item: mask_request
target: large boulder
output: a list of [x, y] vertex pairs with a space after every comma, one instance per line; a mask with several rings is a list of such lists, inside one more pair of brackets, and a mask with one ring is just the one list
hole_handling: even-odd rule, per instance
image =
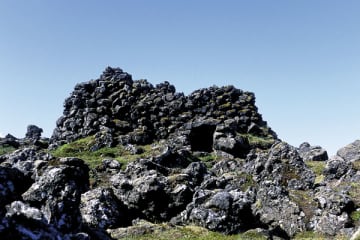
[[324, 161], [328, 160], [328, 155], [326, 150], [319, 146], [311, 146], [309, 143], [305, 142], [301, 144], [298, 149], [300, 155], [303, 159], [305, 161]]
[[126, 214], [126, 210], [119, 200], [115, 196], [111, 188], [98, 188], [87, 192], [81, 195], [81, 199], [80, 210], [83, 221], [87, 225], [92, 228], [99, 228], [101, 229], [114, 228], [122, 226], [126, 223], [127, 219]]
[[89, 186], [89, 170], [82, 160], [75, 158], [63, 158], [58, 161], [46, 167], [41, 175], [37, 180], [26, 192], [22, 194], [23, 200], [33, 206], [40, 208], [47, 221], [58, 229], [63, 232], [68, 232], [78, 230], [81, 226], [81, 217], [78, 205], [79, 206], [82, 193], [88, 190]]
[[337, 151], [337, 155], [342, 158], [346, 161], [349, 162], [353, 161], [360, 160], [360, 140], [357, 140], [352, 143], [342, 148]]
[[349, 215], [349, 213], [355, 210], [355, 205], [351, 198], [346, 194], [342, 192], [337, 192], [330, 188], [326, 187], [321, 187], [315, 195], [315, 200], [318, 204], [319, 209], [316, 214], [311, 220], [310, 225], [314, 230], [328, 235], [333, 236], [346, 229], [352, 227], [352, 221]]
[[187, 205], [186, 209], [170, 221], [176, 224], [193, 224], [207, 228], [214, 231], [218, 231], [226, 233], [237, 233], [257, 226], [259, 223], [256, 218], [252, 213], [251, 209], [251, 205], [254, 201], [256, 195], [251, 190], [244, 192], [239, 190], [227, 191], [218, 191], [202, 189], [198, 189], [194, 194], [192, 202]]
[[306, 228], [305, 214], [297, 203], [291, 200], [288, 193], [284, 187], [279, 186], [270, 181], [266, 181], [261, 183], [256, 196], [256, 202], [252, 206], [252, 210], [254, 215], [258, 217], [261, 222], [269, 227], [272, 232], [276, 235], [286, 238], [293, 237], [297, 233], [305, 230]]
[[12, 202], [13, 201], [22, 199], [21, 198], [21, 194], [24, 193], [31, 184], [31, 180], [25, 177], [24, 174], [17, 169], [15, 168], [4, 167], [0, 166], [0, 213], [7, 203], [8, 204]]
[[327, 162], [324, 171], [323, 171], [325, 176], [327, 180], [338, 179], [339, 179], [343, 176], [349, 171], [351, 167], [351, 163], [347, 161], [339, 156], [332, 156]]
[[27, 130], [25, 137], [25, 138], [35, 142], [36, 141], [40, 140], [42, 132], [43, 132], [43, 129], [38, 127], [39, 126], [33, 125], [28, 125]]
[[48, 223], [42, 212], [38, 209], [30, 206], [20, 201], [16, 201], [7, 206], [7, 214], [2, 220], [0, 224], [0, 235], [1, 239], [29, 239], [33, 240], [48, 239], [70, 239], [69, 236], [65, 237], [64, 234], [60, 233], [55, 227]]

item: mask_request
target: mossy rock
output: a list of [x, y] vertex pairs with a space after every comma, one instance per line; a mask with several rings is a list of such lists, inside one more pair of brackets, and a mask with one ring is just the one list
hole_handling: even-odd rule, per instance
[[132, 154], [128, 151], [121, 145], [114, 147], [107, 147], [101, 148], [95, 151], [91, 151], [91, 147], [95, 142], [95, 136], [90, 136], [64, 145], [50, 152], [54, 157], [76, 157], [84, 160], [87, 165], [92, 169], [96, 168], [105, 158], [110, 158], [115, 159], [121, 163], [124, 169], [128, 163], [133, 161], [139, 158], [144, 158], [153, 156], [160, 153], [159, 151], [152, 147], [152, 144], [145, 145], [141, 146], [142, 152], [141, 154]]
[[275, 140], [272, 136], [268, 136], [264, 137], [258, 136], [251, 134], [239, 134], [243, 137], [247, 138], [250, 145], [253, 148], [267, 149], [271, 147], [275, 142]]
[[316, 177], [314, 182], [315, 184], [319, 184], [319, 183], [323, 182], [325, 177], [323, 173], [326, 166], [326, 162], [322, 161], [306, 161], [305, 163], [307, 167], [311, 169], [314, 173]]

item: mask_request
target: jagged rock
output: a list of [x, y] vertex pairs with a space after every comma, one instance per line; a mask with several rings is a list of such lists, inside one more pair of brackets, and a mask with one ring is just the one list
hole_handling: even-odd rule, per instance
[[3, 146], [10, 146], [16, 148], [18, 148], [20, 145], [19, 140], [15, 137], [10, 134], [8, 134], [4, 137], [6, 138], [0, 138], [0, 145]]
[[245, 157], [248, 152], [249, 152], [250, 148], [250, 146], [247, 139], [240, 136], [233, 137], [220, 133], [219, 134], [215, 133], [214, 138], [214, 150], [218, 150], [223, 151], [232, 155], [236, 157]]
[[354, 211], [354, 203], [349, 196], [345, 194], [340, 192], [336, 192], [329, 188], [323, 186], [315, 195], [315, 200], [318, 204], [319, 211], [317, 213], [311, 220], [311, 225], [313, 229], [317, 231], [328, 235], [333, 236], [343, 230], [352, 226], [351, 220], [348, 213]]
[[295, 147], [283, 142], [276, 143], [267, 151], [256, 153], [253, 152], [247, 156], [246, 163], [244, 166], [247, 171], [252, 174], [257, 182], [272, 181], [277, 185], [287, 187], [291, 189], [303, 190], [311, 188], [313, 186], [315, 178], [315, 174], [307, 167], [302, 159], [299, 155]]
[[22, 196], [25, 202], [29, 203], [31, 206], [35, 206], [40, 208], [48, 222], [55, 226], [58, 229], [63, 232], [72, 231], [78, 229], [81, 225], [81, 217], [78, 207], [80, 203], [80, 195], [87, 190], [89, 186], [89, 177], [88, 172], [89, 170], [82, 160], [74, 158], [64, 158], [59, 160], [58, 165], [49, 166], [44, 169], [42, 174], [37, 180]]
[[81, 199], [80, 210], [83, 222], [92, 228], [102, 228], [100, 229], [115, 228], [121, 226], [125, 224], [127, 220], [126, 215], [126, 210], [123, 206], [118, 200], [113, 193], [112, 189], [97, 188], [87, 192], [81, 195]]
[[[318, 231], [330, 238], [338, 233], [345, 233], [348, 237], [353, 231], [354, 223], [349, 216], [359, 207], [358, 184], [360, 177], [360, 140], [340, 149], [337, 155], [328, 160], [327, 153], [323, 148], [304, 143], [297, 148], [279, 140], [258, 112], [255, 103], [255, 95], [230, 86], [199, 89], [187, 96], [177, 92], [174, 86], [167, 82], [154, 86], [145, 80], [133, 80], [131, 75], [118, 68], [108, 67], [98, 79], [76, 85], [69, 98], [65, 99], [63, 115], [57, 121], [50, 143], [50, 150], [78, 139], [92, 136], [92, 140], [87, 148], [98, 153], [105, 147], [117, 147], [130, 153], [136, 159], [125, 166], [117, 161], [115, 155], [104, 155], [101, 163], [91, 169], [91, 179], [89, 179], [89, 168], [82, 160], [75, 158], [54, 158], [48, 151], [40, 150], [46, 146], [49, 140], [41, 138], [42, 129], [33, 125], [29, 126], [25, 139], [17, 139], [10, 135], [0, 139], [0, 146], [21, 149], [0, 156], [0, 239], [107, 239], [123, 237], [159, 231], [177, 224], [192, 224], [228, 234], [259, 230], [269, 239], [289, 239], [302, 231]], [[154, 223], [171, 221], [170, 225]], [[312, 161], [326, 161], [325, 170], [322, 163]], [[89, 191], [89, 180], [94, 183]]]
[[43, 132], [43, 129], [40, 128], [34, 125], [30, 125], [27, 127], [27, 131], [25, 137], [25, 138], [35, 142], [36, 141], [40, 140], [42, 132]]
[[38, 172], [44, 164], [40, 164], [40, 160], [46, 162], [54, 158], [50, 154], [43, 152], [39, 152], [36, 148], [32, 147], [29, 147], [17, 150], [9, 154], [4, 156], [4, 160], [1, 164], [1, 166], [6, 166], [18, 169], [20, 171], [24, 174], [26, 178], [31, 178], [34, 180], [38, 176]]
[[[198, 90], [187, 96], [181, 93], [176, 93], [175, 88], [167, 82], [153, 86], [145, 80], [133, 81], [130, 75], [117, 68], [108, 67], [99, 79], [77, 85], [69, 98], [64, 101], [64, 115], [58, 119], [56, 128], [50, 141], [52, 148], [77, 139], [91, 135], [95, 135], [97, 140], [93, 147], [93, 151], [105, 146], [113, 146], [119, 143], [123, 145], [132, 144], [147, 144], [171, 136], [185, 138], [193, 151], [200, 151], [213, 152], [213, 136], [216, 126], [223, 123], [228, 126], [226, 122], [236, 119], [232, 124], [233, 130], [242, 133], [250, 133], [259, 136], [265, 136], [276, 139], [276, 134], [268, 128], [266, 122], [263, 121], [254, 104], [255, 100], [254, 94], [242, 91], [232, 86], [210, 88]], [[237, 135], [232, 139], [227, 139], [229, 143], [235, 141], [234, 146], [229, 148], [219, 142], [218, 146], [230, 151], [234, 155], [243, 155], [246, 141]], [[188, 124], [192, 127], [187, 129]]]
[[356, 141], [342, 148], [337, 151], [337, 155], [343, 159], [348, 162], [359, 160], [360, 160], [360, 140], [356, 140]]
[[121, 202], [123, 202], [130, 212], [133, 218], [139, 217], [153, 221], [167, 220], [167, 206], [169, 203], [169, 197], [166, 190], [167, 185], [168, 185], [166, 177], [154, 170], [142, 172], [140, 176], [123, 176], [121, 173], [114, 176], [110, 179], [114, 189], [115, 194]]
[[327, 180], [335, 179], [339, 179], [348, 172], [348, 171], [351, 167], [351, 163], [345, 160], [339, 156], [333, 156], [327, 161], [326, 166], [323, 172]]
[[189, 178], [188, 177], [187, 183], [190, 184], [191, 187], [194, 187], [200, 185], [203, 180], [208, 173], [207, 169], [204, 163], [200, 162], [193, 162], [187, 166], [183, 171], [182, 169], [182, 174], [186, 174]]
[[162, 166], [169, 168], [184, 168], [188, 166], [191, 162], [189, 159], [191, 159], [191, 154], [185, 150], [183, 151], [176, 152], [170, 148], [166, 147], [161, 154], [151, 159], [154, 162]]
[[251, 205], [253, 202], [255, 197], [252, 191], [245, 192], [239, 191], [222, 191], [214, 192], [216, 191], [198, 189], [195, 193], [192, 202], [187, 205], [186, 209], [176, 217], [172, 219], [172, 223], [179, 224], [189, 223], [208, 228], [209, 230], [220, 231], [226, 233], [235, 233], [246, 230], [257, 225], [258, 223], [255, 217], [251, 212]]
[[288, 197], [287, 191], [282, 187], [277, 185], [270, 181], [264, 181], [260, 186], [258, 190], [256, 198], [256, 202], [252, 206], [253, 214], [259, 217], [260, 221], [264, 224], [270, 227], [271, 230], [275, 232], [275, 234], [286, 238], [294, 236], [297, 233], [306, 229], [305, 216], [300, 207]]
[[119, 161], [112, 159], [105, 159], [101, 162], [103, 163], [99, 166], [97, 168], [98, 171], [106, 171], [114, 173], [118, 172], [121, 168], [121, 163]]
[[15, 168], [4, 167], [0, 166], [0, 213], [7, 203], [8, 204], [15, 200], [20, 200], [21, 198], [21, 194], [26, 191], [27, 188], [31, 185], [31, 181], [27, 178], [26, 178], [22, 172]]
[[15, 201], [8, 206], [6, 216], [2, 220], [0, 224], [0, 235], [1, 239], [27, 239], [31, 240], [50, 239], [66, 239], [70, 240], [70, 238], [65, 236], [56, 229], [52, 225], [48, 224], [46, 219], [43, 214], [39, 209], [32, 207], [20, 201]]
[[328, 160], [328, 155], [326, 150], [319, 146], [311, 146], [309, 143], [305, 142], [304, 142], [298, 148], [300, 156], [302, 157], [304, 161], [324, 161]]

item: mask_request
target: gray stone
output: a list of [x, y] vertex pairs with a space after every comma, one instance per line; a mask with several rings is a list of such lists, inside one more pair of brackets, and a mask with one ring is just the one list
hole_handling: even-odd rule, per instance
[[115, 228], [121, 226], [126, 223], [126, 210], [118, 200], [113, 193], [112, 189], [97, 188], [87, 192], [81, 195], [81, 199], [80, 210], [82, 218], [84, 223], [93, 228], [100, 228], [104, 229], [111, 228]]
[[299, 151], [300, 156], [302, 157], [304, 161], [324, 161], [328, 160], [328, 155], [326, 150], [319, 146], [311, 146], [309, 143], [305, 142], [300, 145], [298, 149]]
[[349, 162], [353, 161], [360, 160], [360, 140], [357, 140], [352, 143], [342, 148], [337, 151], [337, 155], [342, 158], [346, 161]]

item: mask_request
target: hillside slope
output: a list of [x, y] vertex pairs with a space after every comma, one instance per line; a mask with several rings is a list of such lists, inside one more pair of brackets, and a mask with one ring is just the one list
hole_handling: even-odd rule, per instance
[[78, 84], [64, 103], [64, 112], [57, 122], [53, 135], [50, 139], [41, 138], [42, 129], [30, 124], [25, 139], [17, 139], [10, 135], [0, 140], [0, 239], [170, 239], [261, 239], [348, 238], [355, 232], [360, 216], [358, 209], [360, 205], [360, 145], [357, 141], [339, 150], [338, 154], [329, 159], [324, 149], [305, 143], [297, 148], [281, 141], [262, 118], [256, 107], [254, 94], [229, 86], [200, 89], [187, 96], [176, 92], [175, 87], [167, 82], [154, 86], [145, 80], [132, 80], [131, 76], [120, 69], [108, 67], [98, 79]]

